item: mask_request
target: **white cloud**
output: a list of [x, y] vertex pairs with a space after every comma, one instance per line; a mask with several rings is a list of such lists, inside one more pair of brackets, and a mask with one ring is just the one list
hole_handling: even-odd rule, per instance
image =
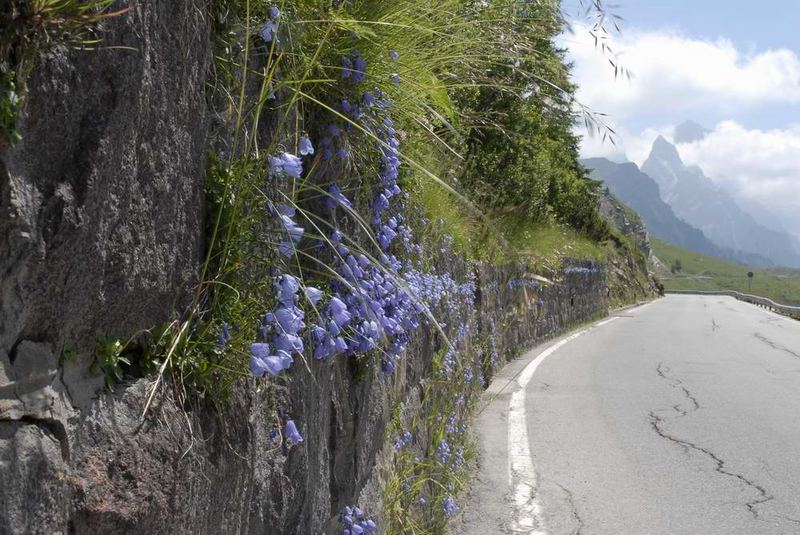
[[781, 129], [763, 130], [746, 128], [733, 121], [723, 121], [704, 139], [692, 143], [680, 144], [678, 148], [682, 158], [686, 163], [700, 166], [707, 176], [730, 191], [755, 200], [788, 216], [795, 215], [791, 219], [792, 230], [800, 235], [800, 124]]
[[577, 129], [577, 133], [582, 136], [580, 147], [580, 152], [582, 157], [604, 157], [619, 162], [628, 160], [627, 153], [624, 141], [628, 139], [628, 135], [623, 136], [619, 135], [615, 140], [615, 143], [611, 143], [608, 139], [604, 140], [598, 135], [590, 135], [584, 131], [582, 126]]
[[668, 125], [663, 127], [648, 128], [636, 136], [624, 127], [615, 126], [615, 144], [603, 140], [598, 136], [592, 137], [585, 133], [582, 126], [578, 127], [577, 133], [583, 136], [580, 148], [581, 157], [587, 158], [592, 157], [604, 157], [616, 162], [629, 161], [641, 165], [648, 156], [653, 143], [659, 135], [670, 139], [675, 125]]
[[[735, 121], [722, 121], [702, 140], [676, 145], [685, 164], [699, 166], [708, 177], [739, 199], [751, 199], [777, 215], [786, 229], [800, 237], [800, 124], [781, 129], [763, 130], [746, 128]], [[623, 149], [629, 160], [640, 166], [648, 156], [655, 139], [659, 134], [672, 141], [673, 124], [661, 127], [645, 129], [640, 135], [625, 134]], [[583, 145], [584, 156], [602, 156], [603, 148], [595, 145]], [[748, 203], [744, 202], [743, 207], [747, 209]]]
[[[563, 44], [569, 48], [569, 59], [574, 62], [574, 78], [579, 87], [577, 97], [585, 105], [596, 111], [608, 114], [607, 122], [618, 132], [616, 147], [585, 135], [581, 147], [582, 157], [605, 156], [615, 160], [628, 159], [640, 165], [648, 156], [653, 142], [659, 134], [671, 140], [675, 124], [686, 119], [714, 116], [731, 118], [740, 116], [742, 111], [777, 105], [789, 108], [800, 103], [800, 56], [786, 48], [751, 53], [740, 52], [728, 39], [707, 40], [691, 38], [674, 31], [643, 32], [631, 29], [609, 41], [621, 64], [633, 73], [633, 79], [615, 78], [613, 70], [594, 43], [585, 27], [576, 27], [574, 34], [563, 37]], [[778, 214], [787, 229], [800, 236], [800, 124], [769, 130], [749, 129], [734, 121], [728, 120], [718, 123], [707, 137], [694, 143], [679, 145], [679, 152], [686, 163], [700, 166], [707, 175], [737, 197], [756, 201]], [[644, 125], [653, 122], [645, 130], [631, 128], [632, 124]]]
[[633, 74], [633, 79], [615, 78], [613, 70], [597, 48], [585, 27], [575, 27], [575, 33], [564, 37], [564, 44], [569, 48], [569, 57], [574, 63], [574, 77], [579, 86], [578, 99], [598, 111], [606, 112], [618, 119], [656, 110], [667, 111], [677, 114], [699, 108], [709, 108], [724, 112], [748, 105], [771, 103], [800, 103], [800, 58], [793, 51], [786, 49], [767, 50], [756, 54], [741, 53], [728, 39], [706, 40], [690, 38], [675, 32], [643, 32], [632, 29], [608, 41], [620, 63]]

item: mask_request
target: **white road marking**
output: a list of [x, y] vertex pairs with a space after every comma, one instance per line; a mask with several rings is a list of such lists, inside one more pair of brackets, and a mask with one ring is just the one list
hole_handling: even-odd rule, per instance
[[658, 300], [659, 299], [654, 299], [644, 303], [631, 308], [631, 311], [640, 311], [645, 308], [657, 302]]
[[577, 332], [559, 341], [543, 351], [525, 367], [516, 380], [520, 388], [513, 393], [509, 402], [508, 417], [508, 470], [509, 486], [513, 492], [514, 517], [511, 526], [513, 532], [535, 535], [547, 535], [541, 513], [541, 507], [536, 496], [537, 480], [530, 449], [526, 419], [526, 398], [527, 386], [538, 367], [546, 358], [571, 341], [596, 327], [603, 326], [619, 318], [611, 317], [590, 327]]

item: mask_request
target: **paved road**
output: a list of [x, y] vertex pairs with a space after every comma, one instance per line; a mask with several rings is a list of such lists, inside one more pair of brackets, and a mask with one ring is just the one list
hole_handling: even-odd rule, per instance
[[728, 297], [673, 296], [621, 313], [582, 332], [537, 350], [505, 368], [487, 392], [476, 424], [479, 446], [478, 474], [452, 533], [469, 535], [505, 533], [605, 535], [712, 534], [800, 534], [800, 323]]

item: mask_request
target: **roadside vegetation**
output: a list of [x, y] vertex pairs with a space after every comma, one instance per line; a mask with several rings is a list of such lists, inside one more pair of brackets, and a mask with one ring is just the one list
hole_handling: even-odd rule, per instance
[[[663, 264], [661, 278], [666, 289], [683, 290], [732, 290], [766, 297], [783, 304], [800, 305], [800, 270], [784, 268], [765, 269], [755, 268], [706, 256], [657, 240], [653, 240], [653, 252]], [[754, 273], [751, 280], [748, 276], [748, 272]]]

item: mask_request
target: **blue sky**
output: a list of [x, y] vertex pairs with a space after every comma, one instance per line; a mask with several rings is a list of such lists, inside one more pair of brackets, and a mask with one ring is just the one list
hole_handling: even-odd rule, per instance
[[800, 53], [800, 1], [794, 0], [620, 0], [618, 9], [612, 10], [625, 18], [625, 25], [647, 30], [656, 30], [673, 27], [693, 37], [706, 38], [726, 37], [745, 49], [753, 47], [762, 48], [788, 47]]
[[[627, 28], [645, 31], [671, 30], [696, 39], [712, 39], [724, 38], [732, 41], [744, 54], [753, 54], [770, 49], [786, 48], [800, 55], [800, 0], [620, 0], [618, 8], [611, 10], [624, 18], [623, 29]], [[737, 118], [741, 122], [753, 128], [772, 128], [784, 126], [787, 121], [787, 115], [795, 114], [800, 115], [800, 105], [786, 105], [764, 104], [756, 109], [744, 108], [725, 114], [712, 110], [698, 110], [698, 115], [692, 118], [701, 122], [712, 123], [722, 120], [724, 115]], [[645, 117], [637, 124], [644, 127]]]
[[607, 123], [618, 132], [616, 147], [586, 137], [582, 146], [583, 156], [603, 156], [642, 164], [656, 136], [671, 137], [674, 126], [686, 120], [695, 120], [713, 132], [703, 141], [677, 147], [686, 163], [699, 165], [707, 175], [737, 197], [771, 206], [791, 231], [800, 236], [800, 0], [617, 0], [619, 6], [612, 10], [624, 17], [622, 34], [612, 36], [609, 43], [618, 54], [617, 60], [633, 73], [633, 80], [615, 80], [606, 60], [595, 47], [586, 27], [576, 26], [576, 32], [563, 38], [578, 86], [577, 99], [594, 110], [608, 114]]

